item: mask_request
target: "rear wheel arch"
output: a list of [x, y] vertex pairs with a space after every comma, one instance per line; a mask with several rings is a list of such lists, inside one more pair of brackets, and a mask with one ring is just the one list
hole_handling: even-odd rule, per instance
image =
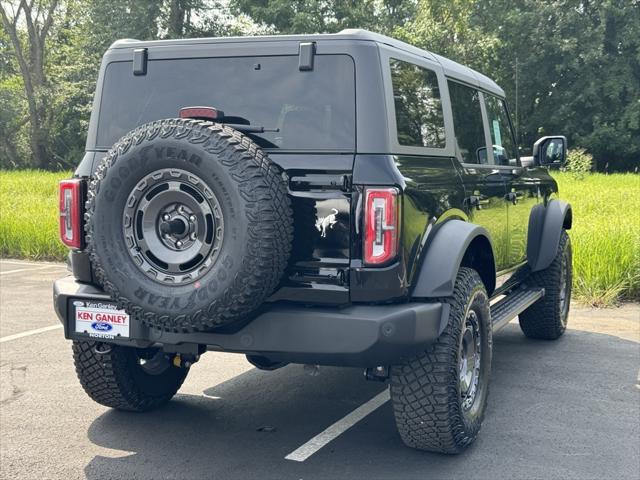
[[437, 298], [450, 296], [453, 292], [456, 277], [460, 267], [468, 267], [477, 271], [481, 278], [490, 296], [495, 288], [496, 278], [495, 260], [492, 243], [489, 234], [483, 227], [457, 219], [453, 219], [446, 222], [432, 233], [433, 237], [426, 249], [411, 294], [412, 298]]
[[491, 296], [496, 287], [496, 272], [494, 255], [491, 243], [487, 237], [483, 235], [478, 235], [470, 243], [461, 261], [460, 267], [467, 267], [476, 271], [482, 280], [489, 296]]

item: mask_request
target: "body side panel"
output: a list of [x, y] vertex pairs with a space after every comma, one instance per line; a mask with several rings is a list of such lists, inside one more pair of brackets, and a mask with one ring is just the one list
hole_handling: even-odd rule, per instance
[[[425, 264], [425, 253], [433, 235], [440, 224], [455, 219], [464, 221], [468, 219], [464, 203], [464, 190], [461, 180], [454, 167], [454, 159], [447, 157], [417, 156], [401, 155], [397, 156], [383, 155], [356, 155], [353, 177], [354, 189], [353, 212], [354, 224], [350, 284], [352, 301], [375, 302], [408, 297], [412, 288], [426, 270], [430, 272], [432, 267]], [[377, 185], [385, 186], [392, 185], [400, 189], [402, 196], [401, 240], [397, 262], [382, 268], [368, 268], [361, 263], [362, 253], [362, 216], [358, 200], [361, 196], [363, 187]]]

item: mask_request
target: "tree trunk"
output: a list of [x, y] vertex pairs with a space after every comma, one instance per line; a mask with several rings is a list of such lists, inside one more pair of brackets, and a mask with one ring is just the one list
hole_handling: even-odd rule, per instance
[[187, 3], [185, 0], [171, 0], [168, 23], [168, 38], [179, 38], [183, 36], [184, 32], [184, 22]]
[[[0, 17], [4, 28], [9, 36], [21, 73], [28, 106], [30, 129], [30, 145], [32, 154], [33, 166], [40, 168], [48, 168], [50, 159], [48, 145], [48, 137], [46, 125], [46, 103], [43, 97], [47, 82], [44, 67], [44, 55], [47, 37], [53, 22], [53, 15], [59, 0], [49, 0], [46, 7], [41, 3], [36, 4], [36, 11], [32, 11], [36, 2], [21, 0], [13, 13], [8, 11], [9, 3], [6, 7], [0, 4]], [[26, 27], [26, 42], [20, 38], [18, 27], [24, 23]], [[20, 19], [24, 11], [24, 20]]]

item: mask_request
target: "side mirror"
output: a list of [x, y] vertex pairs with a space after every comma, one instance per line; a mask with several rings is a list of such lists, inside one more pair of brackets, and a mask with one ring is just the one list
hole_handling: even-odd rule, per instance
[[[493, 153], [494, 163], [498, 165], [509, 165], [511, 164], [510, 160], [506, 157], [505, 153], [505, 149], [501, 146], [497, 145], [493, 145]], [[487, 153], [488, 151], [486, 147], [481, 147], [476, 150], [476, 156], [478, 164], [487, 164], [488, 162]], [[515, 167], [515, 159], [513, 164]]]
[[552, 168], [560, 168], [564, 166], [566, 162], [567, 144], [566, 136], [547, 136], [541, 138], [534, 143], [533, 150], [533, 158], [536, 165], [545, 166]]
[[486, 147], [481, 147], [476, 150], [476, 155], [477, 163], [483, 165], [488, 163], [487, 153], [488, 151]]

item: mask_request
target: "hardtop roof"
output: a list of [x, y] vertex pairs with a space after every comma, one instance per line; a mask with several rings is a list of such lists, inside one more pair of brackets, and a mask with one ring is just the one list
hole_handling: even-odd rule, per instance
[[171, 46], [222, 43], [241, 43], [291, 41], [333, 41], [337, 40], [350, 41], [369, 41], [387, 45], [393, 48], [433, 60], [434, 59], [442, 66], [445, 75], [466, 82], [500, 96], [505, 97], [504, 90], [488, 77], [468, 67], [441, 56], [387, 36], [362, 29], [345, 29], [338, 33], [326, 34], [253, 36], [235, 37], [215, 37], [166, 40], [141, 41], [133, 39], [126, 39], [118, 40], [111, 45], [109, 49], [137, 48], [160, 46]]

